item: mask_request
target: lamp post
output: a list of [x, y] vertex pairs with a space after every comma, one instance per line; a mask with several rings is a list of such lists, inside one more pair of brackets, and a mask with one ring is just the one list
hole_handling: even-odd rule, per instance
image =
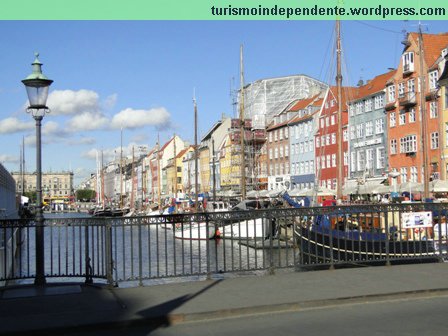
[[44, 221], [42, 209], [42, 191], [41, 150], [41, 122], [44, 116], [49, 110], [46, 104], [49, 87], [53, 81], [47, 78], [42, 72], [41, 68], [42, 64], [38, 58], [39, 54], [36, 52], [34, 61], [32, 65], [33, 72], [26, 78], [22, 82], [26, 88], [29, 101], [29, 106], [26, 113], [31, 113], [36, 122], [36, 189], [37, 203], [35, 220], [36, 226], [35, 246], [36, 260], [36, 266], [35, 285], [42, 286], [46, 284], [45, 276], [44, 253]]

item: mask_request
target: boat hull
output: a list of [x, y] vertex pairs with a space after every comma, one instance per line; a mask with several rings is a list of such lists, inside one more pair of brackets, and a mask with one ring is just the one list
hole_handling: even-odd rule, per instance
[[268, 236], [268, 229], [269, 227], [267, 219], [259, 218], [254, 219], [250, 219], [232, 224], [226, 225], [220, 228], [220, 236], [223, 238], [229, 238], [233, 239], [244, 238], [264, 238]]
[[204, 222], [205, 223], [194, 223], [176, 224], [175, 227], [174, 234], [176, 239], [197, 240], [205, 240], [214, 238], [216, 233], [214, 225], [208, 224]]
[[384, 234], [363, 233], [355, 231], [344, 231], [323, 228], [317, 225], [313, 225], [309, 227], [298, 226], [295, 231], [297, 242], [301, 252], [301, 264], [305, 264], [345, 263], [372, 263], [380, 261], [412, 261], [427, 259], [434, 261], [439, 261], [439, 255], [435, 248], [434, 241], [430, 240], [415, 240], [401, 241], [390, 239]]

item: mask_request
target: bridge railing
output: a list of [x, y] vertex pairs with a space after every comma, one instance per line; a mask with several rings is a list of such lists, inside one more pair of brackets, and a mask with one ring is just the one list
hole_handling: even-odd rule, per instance
[[[400, 204], [274, 209], [247, 211], [131, 217], [79, 218], [46, 219], [44, 223], [45, 247], [45, 271], [48, 281], [99, 281], [111, 284], [130, 282], [140, 285], [152, 280], [198, 276], [212, 277], [245, 272], [272, 272], [280, 268], [300, 269], [308, 267], [328, 267], [351, 264], [391, 263], [433, 261], [440, 261], [447, 258], [447, 208], [442, 204], [431, 203], [423, 204]], [[13, 221], [1, 220], [0, 225], [0, 281], [9, 284], [30, 281], [35, 277], [35, 225], [33, 221]], [[430, 216], [430, 222], [422, 216]]]

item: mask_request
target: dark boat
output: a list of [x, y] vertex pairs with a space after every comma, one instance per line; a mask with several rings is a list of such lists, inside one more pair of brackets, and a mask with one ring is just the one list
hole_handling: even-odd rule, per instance
[[96, 208], [93, 212], [92, 216], [97, 217], [108, 217], [112, 216], [112, 210], [108, 207], [104, 207], [106, 208]]
[[434, 241], [429, 238], [429, 232], [420, 231], [416, 233], [412, 230], [412, 236], [406, 237], [399, 232], [396, 227], [391, 227], [388, 234], [383, 230], [374, 228], [369, 231], [363, 231], [362, 227], [348, 217], [339, 217], [337, 223], [331, 223], [329, 216], [317, 216], [313, 223], [301, 224], [296, 226], [295, 235], [301, 254], [301, 265], [330, 264], [359, 264], [382, 263], [387, 261], [399, 263], [408, 262], [435, 262], [440, 261], [440, 252], [436, 249]]

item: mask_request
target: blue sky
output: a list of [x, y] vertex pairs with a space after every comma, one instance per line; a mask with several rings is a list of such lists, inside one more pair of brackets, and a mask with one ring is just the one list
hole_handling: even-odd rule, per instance
[[[249, 83], [258, 79], [296, 74], [304, 74], [326, 82], [334, 80], [332, 48], [334, 29], [334, 21], [37, 21], [0, 21], [0, 43], [3, 47], [0, 56], [0, 135], [1, 141], [0, 160], [10, 171], [19, 170], [20, 142], [25, 138], [27, 171], [35, 171], [35, 130], [33, 118], [25, 112], [27, 97], [21, 80], [30, 74], [35, 51], [39, 51], [44, 73], [54, 81], [47, 104], [52, 111], [43, 120], [43, 171], [74, 170], [76, 183], [95, 171], [95, 151], [102, 150], [109, 159], [120, 147], [120, 128], [123, 127], [123, 146], [128, 149], [135, 145], [155, 145], [158, 131], [162, 143], [174, 133], [193, 143], [193, 111], [192, 96], [195, 88], [199, 117], [199, 131], [202, 136], [222, 114], [234, 115], [230, 94], [232, 78], [234, 88], [239, 87], [239, 46], [244, 44], [245, 82]], [[403, 30], [417, 31], [417, 21], [343, 21], [342, 25], [344, 56], [344, 85], [355, 85], [360, 78], [366, 80], [397, 66], [402, 49]], [[435, 33], [448, 31], [447, 21], [424, 22], [424, 32]]]

